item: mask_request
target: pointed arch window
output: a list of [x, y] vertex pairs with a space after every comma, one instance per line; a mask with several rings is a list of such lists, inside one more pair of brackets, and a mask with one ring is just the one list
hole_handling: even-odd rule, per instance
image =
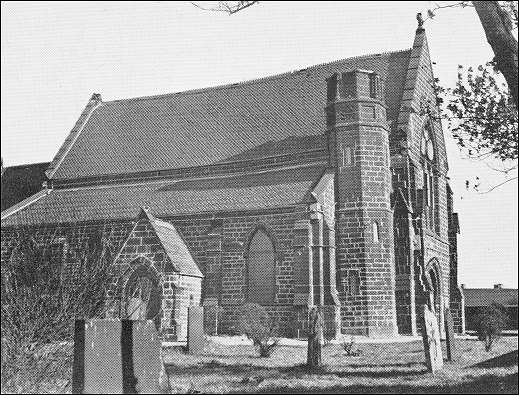
[[379, 226], [378, 222], [374, 221], [372, 224], [373, 243], [379, 243], [380, 241], [380, 237]]
[[248, 301], [260, 304], [273, 304], [275, 297], [275, 252], [273, 242], [263, 229], [258, 229], [254, 234], [249, 245], [248, 258]]
[[433, 133], [433, 127], [430, 121], [425, 126], [422, 133], [420, 148], [424, 171], [423, 176], [423, 204], [424, 210], [423, 214], [426, 225], [430, 230], [435, 231], [439, 234], [439, 216], [438, 193], [438, 173], [436, 169], [437, 156], [435, 148]]

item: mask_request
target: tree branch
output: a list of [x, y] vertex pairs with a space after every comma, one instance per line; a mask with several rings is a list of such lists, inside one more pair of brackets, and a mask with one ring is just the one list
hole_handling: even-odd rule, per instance
[[489, 193], [505, 184], [511, 181], [518, 179], [517, 175], [516, 177], [511, 178], [493, 187], [486, 191], [482, 192], [477, 192], [480, 194], [484, 194]]
[[231, 2], [219, 1], [216, 7], [207, 8], [200, 5], [195, 2], [189, 2], [194, 6], [200, 9], [205, 11], [220, 12], [224, 12], [230, 15], [234, 14], [238, 12], [255, 4], [259, 3], [259, 1], [243, 1]]
[[442, 9], [452, 8], [463, 7], [470, 7], [471, 5], [469, 1], [462, 1], [452, 4], [450, 4], [442, 6], [435, 2], [435, 8], [427, 10], [428, 16], [428, 17], [424, 19], [424, 22], [428, 20], [429, 19], [434, 19], [435, 15], [435, 11]]

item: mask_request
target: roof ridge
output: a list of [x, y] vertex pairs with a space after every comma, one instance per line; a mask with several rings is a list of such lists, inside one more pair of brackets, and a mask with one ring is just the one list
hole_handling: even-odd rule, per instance
[[295, 165], [275, 167], [271, 168], [254, 171], [254, 170], [233, 173], [225, 174], [220, 174], [212, 176], [181, 178], [171, 178], [155, 179], [124, 183], [109, 183], [96, 185], [76, 186], [69, 188], [57, 188], [51, 190], [59, 192], [70, 191], [77, 191], [93, 189], [108, 189], [122, 187], [128, 187], [155, 184], [166, 184], [190, 181], [202, 181], [234, 178], [239, 177], [261, 175], [298, 169], [311, 168], [324, 168], [327, 166], [322, 162], [312, 162]]
[[388, 51], [364, 55], [360, 55], [312, 65], [296, 70], [281, 73], [253, 79], [249, 80], [232, 83], [223, 84], [210, 87], [200, 88], [170, 93], [142, 96], [131, 98], [111, 100], [112, 101], [103, 101], [103, 104], [112, 104], [124, 102], [128, 102], [150, 100], [155, 100], [182, 95], [192, 95], [210, 91], [221, 90], [244, 86], [245, 85], [252, 85], [266, 81], [271, 81], [290, 75], [309, 70], [350, 60], [354, 60], [366, 58], [377, 57], [393, 54], [402, 54], [411, 51], [413, 48], [409, 48], [393, 51]]

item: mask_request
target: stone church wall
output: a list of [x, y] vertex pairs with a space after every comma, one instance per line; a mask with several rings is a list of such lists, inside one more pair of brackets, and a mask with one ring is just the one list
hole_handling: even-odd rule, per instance
[[[219, 333], [236, 331], [236, 308], [246, 301], [246, 279], [247, 263], [246, 256], [247, 244], [251, 236], [259, 226], [267, 229], [273, 240], [276, 254], [276, 291], [275, 302], [266, 308], [278, 321], [280, 334], [287, 336], [294, 336], [294, 320], [298, 320], [294, 305], [294, 279], [298, 270], [294, 263], [294, 226], [297, 221], [308, 216], [308, 207], [303, 205], [295, 208], [274, 210], [267, 212], [238, 212], [179, 217], [161, 218], [173, 224], [182, 235], [191, 253], [205, 275], [201, 293], [202, 300], [190, 300], [190, 295], [197, 294], [197, 285], [187, 277], [175, 278], [175, 274], [168, 274], [162, 277], [163, 295], [167, 297], [176, 285], [187, 289], [175, 303], [163, 300], [161, 321], [166, 323], [175, 308], [183, 315], [187, 303], [202, 303], [206, 300], [216, 301], [223, 310], [219, 324]], [[9, 259], [22, 233], [31, 233], [38, 243], [48, 245], [58, 243], [66, 246], [67, 252], [63, 272], [73, 272], [75, 253], [89, 238], [98, 233], [102, 233], [114, 253], [119, 250], [135, 224], [133, 221], [114, 221], [112, 222], [85, 222], [74, 224], [36, 226], [24, 229], [2, 227], [2, 263]], [[128, 245], [131, 250], [126, 258], [136, 255], [150, 256], [150, 260], [157, 263], [157, 271], [164, 270], [162, 257], [154, 255], [157, 249], [156, 241], [144, 235], [139, 243]], [[167, 323], [165, 334], [173, 338], [172, 323]], [[115, 286], [108, 291], [108, 299], [114, 298]], [[177, 335], [182, 338], [185, 328], [176, 328]]]

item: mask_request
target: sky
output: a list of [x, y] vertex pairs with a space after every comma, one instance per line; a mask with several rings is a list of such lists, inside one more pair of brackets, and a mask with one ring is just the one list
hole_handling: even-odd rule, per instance
[[[103, 101], [174, 92], [242, 81], [303, 68], [311, 65], [359, 55], [411, 48], [416, 27], [416, 13], [435, 7], [430, 1], [388, 2], [262, 2], [234, 15], [202, 11], [188, 2], [1, 2], [1, 155], [6, 165], [51, 161], [93, 92], [101, 93]], [[481, 193], [465, 188], [465, 180], [481, 179], [481, 192], [507, 180], [503, 174], [490, 169], [487, 164], [463, 158], [445, 127], [455, 211], [460, 215], [461, 233], [459, 237], [459, 282], [469, 287], [491, 287], [495, 284], [518, 288], [518, 227], [517, 180], [509, 182], [489, 193]], [[439, 10], [436, 17], [425, 24], [435, 75], [444, 86], [454, 86], [458, 64], [478, 66], [492, 59], [493, 55], [476, 14], [473, 8]]]

